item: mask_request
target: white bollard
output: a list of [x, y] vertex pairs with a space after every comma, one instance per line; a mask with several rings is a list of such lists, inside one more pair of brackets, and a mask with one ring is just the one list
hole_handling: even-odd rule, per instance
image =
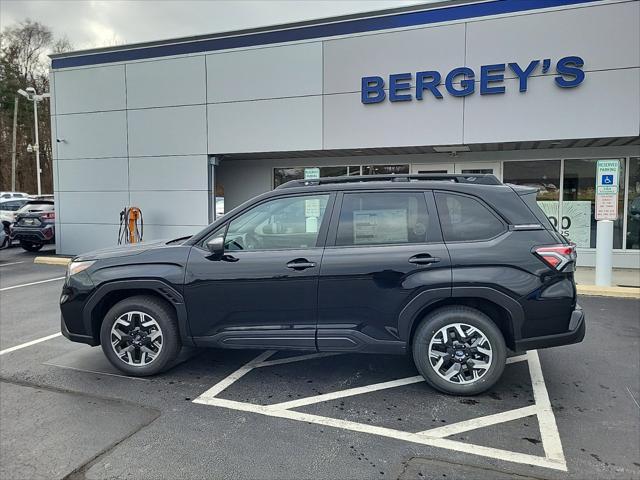
[[596, 247], [595, 278], [595, 284], [599, 286], [611, 286], [612, 278], [613, 237], [614, 228], [613, 221], [609, 220], [601, 220], [597, 222]]

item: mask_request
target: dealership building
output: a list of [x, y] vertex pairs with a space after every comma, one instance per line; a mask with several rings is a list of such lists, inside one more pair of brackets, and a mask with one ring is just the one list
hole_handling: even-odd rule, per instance
[[191, 235], [210, 223], [222, 198], [226, 211], [291, 179], [320, 176], [408, 173], [492, 173], [505, 182], [539, 187], [538, 201], [557, 228], [579, 245], [579, 265], [594, 265], [596, 236], [595, 200], [597, 160], [619, 161], [618, 216], [614, 224], [614, 267], [640, 268], [640, 2], [633, 0], [489, 0], [472, 2], [450, 1], [278, 26], [52, 55], [51, 98], [58, 253], [72, 254], [117, 244], [120, 211], [126, 206], [138, 206], [144, 214], [144, 240]]

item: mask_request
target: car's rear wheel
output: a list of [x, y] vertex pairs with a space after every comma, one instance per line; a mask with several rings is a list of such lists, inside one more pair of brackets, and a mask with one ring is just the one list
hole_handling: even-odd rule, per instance
[[20, 246], [25, 250], [30, 252], [34, 252], [38, 251], [43, 247], [43, 243], [37, 243], [22, 241], [20, 241]]
[[159, 373], [166, 369], [177, 356], [181, 347], [178, 325], [175, 313], [172, 308], [162, 300], [149, 296], [136, 296], [120, 301], [109, 310], [103, 321], [100, 332], [101, 346], [107, 358], [114, 366], [128, 375], [137, 376], [147, 376]]
[[502, 333], [491, 319], [478, 310], [464, 306], [452, 306], [439, 309], [426, 316], [417, 328], [413, 341], [412, 351], [416, 366], [427, 382], [436, 389], [449, 394], [460, 395], [474, 395], [484, 392], [493, 386], [502, 375], [506, 361], [506, 347]]

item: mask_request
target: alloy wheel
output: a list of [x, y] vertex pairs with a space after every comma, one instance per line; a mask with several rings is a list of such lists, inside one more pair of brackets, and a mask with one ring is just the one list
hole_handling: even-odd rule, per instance
[[157, 321], [152, 317], [144, 312], [136, 311], [132, 311], [121, 315], [114, 323], [111, 329], [110, 336], [111, 343], [113, 350], [121, 361], [132, 366], [143, 366], [148, 365], [156, 359], [162, 350], [163, 342], [163, 337], [161, 329]]
[[468, 384], [476, 381], [483, 377], [492, 365], [493, 352], [491, 344], [485, 334], [477, 328], [463, 323], [453, 323], [440, 328], [432, 337], [429, 346], [429, 363], [439, 376], [449, 382], [456, 384]]

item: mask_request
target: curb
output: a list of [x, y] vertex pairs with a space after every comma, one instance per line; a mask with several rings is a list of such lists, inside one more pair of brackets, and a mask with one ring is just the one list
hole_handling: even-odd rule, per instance
[[590, 296], [597, 296], [612, 297], [627, 298], [640, 299], [640, 287], [620, 287], [614, 286], [610, 287], [591, 285], [576, 285], [577, 293], [581, 295]]
[[50, 265], [67, 266], [71, 262], [71, 258], [60, 257], [50, 256], [52, 257], [46, 256], [39, 256], [34, 258], [34, 264], [45, 264]]

